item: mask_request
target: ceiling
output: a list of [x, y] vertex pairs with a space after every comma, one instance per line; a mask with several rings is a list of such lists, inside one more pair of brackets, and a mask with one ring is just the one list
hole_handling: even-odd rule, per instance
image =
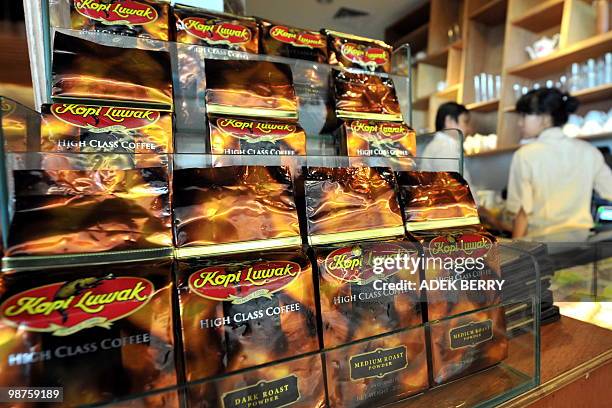
[[[377, 39], [384, 39], [385, 28], [404, 16], [417, 5], [424, 2], [421, 0], [246, 0], [246, 14], [265, 18], [279, 22], [283, 22], [301, 28], [316, 30], [327, 28]], [[333, 16], [343, 7], [369, 13], [369, 16], [363, 16], [334, 19]]]

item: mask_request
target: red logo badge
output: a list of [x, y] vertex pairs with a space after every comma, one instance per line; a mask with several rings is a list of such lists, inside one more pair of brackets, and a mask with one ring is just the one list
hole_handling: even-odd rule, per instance
[[225, 119], [218, 119], [216, 123], [219, 129], [237, 138], [253, 142], [271, 141], [276, 141], [290, 136], [296, 132], [297, 126], [285, 123], [252, 121], [229, 118]]
[[211, 44], [242, 44], [251, 41], [251, 33], [249, 28], [241, 25], [224, 22], [210, 22], [204, 18], [194, 17], [188, 17], [183, 20], [183, 25], [186, 31], [191, 35], [206, 41]]
[[260, 297], [271, 299], [273, 294], [281, 290], [292, 282], [300, 274], [301, 269], [299, 264], [287, 261], [273, 261], [234, 266], [230, 265], [224, 265], [205, 268], [192, 274], [188, 281], [189, 289], [201, 297], [218, 301], [230, 301], [236, 304], [241, 304]]
[[54, 116], [60, 120], [71, 125], [83, 128], [92, 129], [98, 132], [111, 131], [119, 131], [140, 129], [151, 125], [157, 122], [160, 117], [160, 112], [152, 110], [99, 106], [92, 106], [73, 104], [52, 104], [51, 111]]
[[317, 48], [325, 48], [325, 39], [321, 34], [305, 31], [290, 29], [284, 26], [275, 26], [270, 29], [270, 36], [279, 41], [300, 47]]
[[[371, 244], [366, 246], [358, 245], [344, 247], [333, 251], [325, 258], [325, 271], [338, 280], [363, 285], [394, 275], [401, 271], [393, 268], [384, 268], [384, 260], [390, 258], [392, 259], [416, 256], [418, 252], [414, 249], [410, 249], [399, 245], [388, 243], [381, 243], [377, 244]], [[382, 266], [384, 271], [381, 275], [374, 273], [374, 266]]]
[[145, 279], [133, 277], [115, 277], [109, 275], [99, 278], [86, 278], [52, 284], [39, 287], [17, 294], [9, 298], [0, 305], [0, 316], [4, 323], [20, 329], [39, 332], [49, 332], [57, 336], [66, 336], [87, 328], [98, 327], [110, 328], [113, 322], [129, 316], [148, 303], [154, 292], [154, 287], [151, 282]]
[[130, 0], [110, 2], [102, 2], [99, 0], [74, 0], [74, 8], [82, 15], [86, 17], [109, 25], [114, 24], [137, 25], [142, 25], [154, 22], [158, 19], [158, 14], [156, 10], [153, 6]]
[[463, 257], [477, 258], [484, 257], [494, 245], [488, 237], [478, 234], [459, 234], [457, 235], [446, 235], [437, 237], [432, 240], [429, 245], [429, 251], [432, 256], [456, 258], [465, 258]]
[[370, 47], [348, 42], [341, 45], [341, 54], [351, 61], [360, 65], [371, 68], [375, 68], [378, 66], [386, 64], [389, 60], [389, 55], [387, 51], [381, 48], [375, 47]]

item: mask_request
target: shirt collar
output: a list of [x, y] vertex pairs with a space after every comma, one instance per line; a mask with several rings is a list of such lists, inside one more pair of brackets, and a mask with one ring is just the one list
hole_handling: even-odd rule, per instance
[[567, 137], [563, 132], [561, 128], [559, 127], [550, 127], [552, 128], [548, 128], [541, 132], [537, 139], [540, 141], [546, 141], [559, 140]]

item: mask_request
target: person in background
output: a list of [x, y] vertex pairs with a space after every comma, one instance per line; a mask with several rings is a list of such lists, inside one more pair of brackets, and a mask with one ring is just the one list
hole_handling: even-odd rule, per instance
[[576, 111], [578, 104], [577, 99], [554, 88], [546, 88], [531, 91], [521, 97], [516, 104], [516, 109], [520, 115], [519, 124], [524, 138], [536, 138], [533, 142], [521, 147], [513, 156], [510, 169], [506, 209], [515, 214], [512, 234], [513, 238], [561, 233], [565, 231], [590, 229], [593, 225], [591, 209], [592, 190], [597, 191], [604, 199], [612, 200], [612, 172], [605, 162], [603, 156], [599, 150], [587, 142], [567, 137], [562, 131], [562, 126], [567, 122], [569, 114]]
[[[457, 137], [442, 131], [445, 129], [458, 129], [463, 133], [464, 137], [472, 132], [469, 112], [465, 106], [454, 102], [448, 102], [439, 106], [437, 111], [435, 120], [436, 132], [433, 138], [424, 149], [421, 155], [424, 159], [421, 163], [421, 169], [425, 171], [432, 171], [439, 170], [438, 166], [445, 164], [435, 160], [427, 160], [427, 158], [431, 159], [442, 158], [457, 158], [459, 151], [463, 149], [461, 142]], [[465, 180], [470, 184], [471, 178], [465, 165], [463, 175]], [[474, 196], [476, 191], [473, 191]]]

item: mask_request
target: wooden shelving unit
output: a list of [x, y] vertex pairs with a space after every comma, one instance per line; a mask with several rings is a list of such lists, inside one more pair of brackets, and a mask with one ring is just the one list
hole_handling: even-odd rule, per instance
[[[414, 42], [418, 51], [427, 51], [427, 57], [414, 65], [416, 90], [413, 96], [415, 116], [420, 121], [414, 128], [433, 128], [437, 107], [448, 100], [463, 103], [470, 109], [474, 131], [483, 134], [498, 133], [498, 149], [478, 154], [487, 155], [516, 150], [521, 137], [515, 107], [516, 100], [512, 87], [516, 82], [522, 86], [537, 82], [543, 84], [550, 79], [557, 81], [560, 75], [565, 75], [573, 62], [582, 63], [591, 58], [596, 58], [612, 50], [612, 30], [599, 35], [595, 30], [595, 11], [590, 0], [423, 0], [411, 13], [394, 24], [391, 37], [386, 39], [392, 43], [399, 39]], [[611, 108], [612, 83], [574, 93], [581, 103], [580, 115], [591, 109], [606, 110]], [[477, 103], [473, 77], [480, 74], [501, 75], [502, 85], [499, 99]], [[558, 49], [545, 57], [530, 60], [525, 48], [544, 36], [550, 37], [559, 33]], [[461, 38], [455, 43], [449, 45], [447, 31], [456, 22], [461, 28]], [[447, 89], [442, 92], [435, 92], [439, 81], [446, 81]]]
[[542, 32], [550, 28], [558, 25], [562, 17], [564, 5], [564, 0], [547, 0], [529, 9], [518, 17], [513, 19], [511, 22], [512, 25], [520, 27], [533, 32]]
[[562, 49], [544, 57], [526, 62], [508, 69], [508, 74], [532, 79], [536, 79], [558, 71], [561, 66], [563, 70], [574, 62], [582, 62], [587, 59], [600, 56], [612, 49], [612, 31], [590, 38], [574, 44], [565, 49]]
[[[413, 101], [413, 127], [417, 129], [434, 129], [435, 113], [439, 105], [448, 100], [461, 101], [462, 89], [460, 85], [463, 81], [463, 51], [465, 43], [464, 19], [465, 15], [464, 5], [467, 0], [421, 0], [411, 12], [386, 29], [385, 40], [395, 46], [406, 43], [410, 44], [413, 55], [420, 51], [426, 52], [426, 58], [414, 62], [413, 71], [414, 78]], [[448, 30], [455, 25], [460, 27], [461, 37], [449, 44]], [[443, 92], [436, 92], [439, 82], [445, 82], [447, 87]], [[495, 0], [502, 3], [507, 0]]]
[[483, 24], [490, 25], [504, 24], [506, 18], [507, 4], [507, 0], [494, 0], [487, 2], [478, 8], [477, 8], [470, 13], [469, 19]]
[[467, 109], [474, 112], [493, 112], [498, 110], [499, 104], [499, 99], [493, 99], [493, 100], [471, 103], [466, 105]]
[[587, 104], [593, 102], [608, 101], [612, 100], [612, 84], [605, 84], [593, 88], [589, 88], [578, 91], [573, 93], [573, 96], [577, 97], [579, 101], [583, 104]]

